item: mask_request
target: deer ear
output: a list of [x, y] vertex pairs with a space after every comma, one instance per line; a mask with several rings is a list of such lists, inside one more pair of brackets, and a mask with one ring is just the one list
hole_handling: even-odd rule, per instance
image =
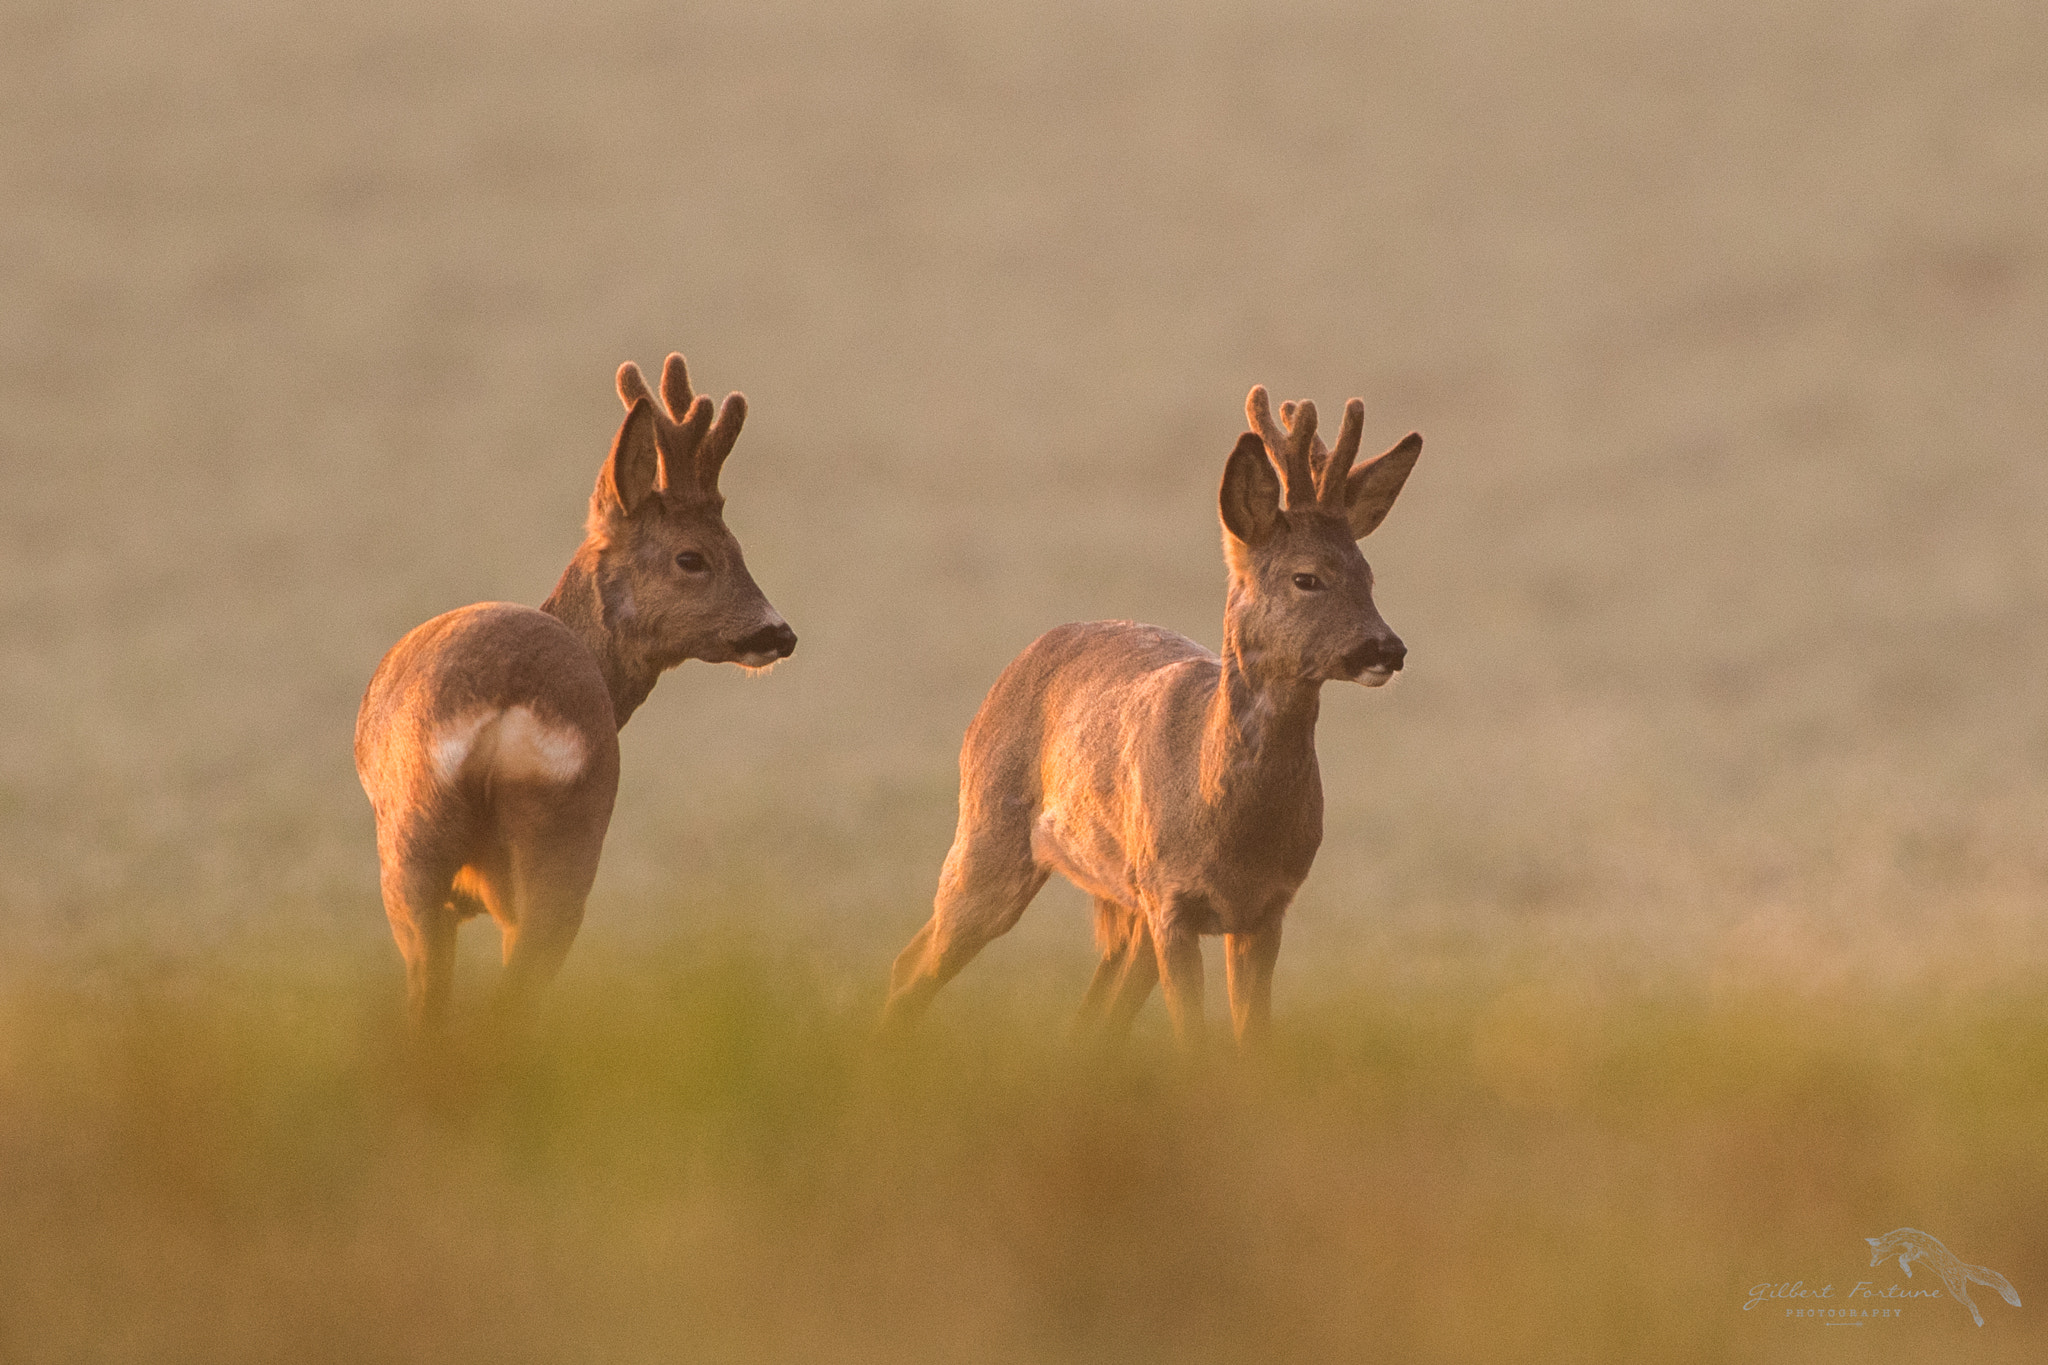
[[1355, 539], [1362, 539], [1373, 531], [1384, 519], [1402, 489], [1420, 454], [1423, 440], [1418, 433], [1412, 433], [1371, 461], [1352, 470], [1346, 482], [1346, 506], [1349, 525]]
[[1248, 431], [1239, 437], [1226, 465], [1219, 494], [1220, 517], [1229, 533], [1244, 544], [1255, 546], [1268, 539], [1280, 523], [1281, 486], [1261, 436]]
[[599, 479], [598, 498], [629, 517], [648, 500], [654, 490], [659, 459], [656, 444], [654, 399], [643, 393], [634, 399], [614, 441], [609, 458]]

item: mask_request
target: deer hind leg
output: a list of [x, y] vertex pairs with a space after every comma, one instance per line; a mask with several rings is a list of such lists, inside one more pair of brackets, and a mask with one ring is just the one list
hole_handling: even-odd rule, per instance
[[1076, 1021], [1076, 1032], [1093, 1031], [1106, 1040], [1124, 1036], [1158, 980], [1157, 954], [1144, 918], [1115, 901], [1097, 897], [1095, 904], [1097, 939], [1103, 953]]
[[582, 850], [553, 848], [513, 848], [500, 918], [504, 968], [497, 990], [496, 1005], [503, 1014], [523, 1014], [560, 969], [578, 933], [598, 861], [594, 851], [584, 857]]
[[500, 1015], [523, 1015], [561, 967], [580, 929], [588, 896], [598, 868], [609, 807], [595, 813], [545, 793], [543, 798], [519, 805], [501, 796], [501, 825], [506, 835], [505, 857], [490, 873], [491, 893], [485, 901], [500, 926], [504, 964], [494, 1003]]
[[435, 1031], [445, 1022], [452, 986], [457, 930], [461, 918], [450, 902], [452, 877], [406, 865], [394, 855], [386, 860], [381, 869], [381, 890], [394, 939], [405, 962], [409, 1021], [416, 1032]]
[[942, 869], [933, 915], [895, 960], [882, 1023], [883, 1031], [899, 1031], [917, 1021], [937, 991], [992, 941], [1013, 927], [1050, 874], [1033, 859], [1027, 829], [1001, 835], [958, 835]]

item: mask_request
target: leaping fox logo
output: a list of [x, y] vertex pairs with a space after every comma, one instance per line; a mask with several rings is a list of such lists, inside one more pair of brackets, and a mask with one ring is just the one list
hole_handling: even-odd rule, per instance
[[1972, 1281], [1997, 1290], [2007, 1303], [2015, 1307], [2021, 1306], [2020, 1297], [2008, 1280], [1988, 1267], [1965, 1264], [1932, 1235], [1910, 1228], [1900, 1228], [1881, 1237], [1866, 1239], [1872, 1250], [1870, 1264], [1874, 1267], [1895, 1255], [1902, 1271], [1910, 1278], [1913, 1273], [1911, 1262], [1919, 1260], [1928, 1264], [1943, 1281], [1950, 1295], [1968, 1307], [1976, 1324], [1981, 1327], [1985, 1321], [1969, 1295], [1967, 1285]]

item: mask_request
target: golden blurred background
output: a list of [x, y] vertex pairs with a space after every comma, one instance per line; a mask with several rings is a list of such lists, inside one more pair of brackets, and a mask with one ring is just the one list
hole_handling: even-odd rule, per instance
[[[1781, 971], [2038, 971], [2048, 870], [2048, 384], [2048, 15], [2032, 5], [1131, 6], [15, 4], [6, 11], [0, 442], [6, 466], [1, 870], [10, 939], [199, 941], [251, 929], [376, 946], [384, 934], [349, 738], [356, 699], [381, 650], [424, 617], [475, 599], [540, 601], [578, 539], [584, 499], [619, 418], [612, 369], [684, 349], [707, 389], [745, 388], [754, 412], [729, 476], [731, 522], [803, 645], [768, 682], [686, 665], [625, 736], [626, 776], [586, 937], [659, 936], [761, 899], [873, 966], [920, 920], [950, 828], [957, 738], [1000, 666], [1040, 630], [1068, 619], [1135, 616], [1216, 641], [1223, 586], [1213, 493], [1251, 382], [1329, 405], [1363, 393], [1373, 441], [1425, 431], [1420, 474], [1371, 550], [1385, 612], [1415, 653], [1396, 692], [1330, 691], [1321, 728], [1331, 833], [1293, 921], [1289, 975], [1372, 941], [1586, 928], [1687, 966], [1720, 957]], [[1050, 891], [1023, 940], [1081, 948], [1079, 898]]]
[[918, 921], [946, 840], [958, 735], [1002, 663], [1052, 623], [1126, 615], [1216, 640], [1222, 605], [1213, 491], [1250, 382], [1330, 404], [1364, 393], [1374, 440], [1426, 432], [1421, 474], [1370, 551], [1414, 665], [1392, 695], [1331, 692], [1322, 728], [1331, 834], [1296, 918], [1303, 941], [1596, 920], [1661, 952], [1783, 956], [1794, 973], [1869, 957], [1924, 971], [1928, 934], [1962, 957], [2035, 971], [2048, 869], [2048, 386], [2037, 383], [2048, 334], [2048, 16], [2035, 7], [1641, 5], [1364, 7], [606, 6], [10, 5], [6, 51], [5, 284], [5, 901], [17, 931], [187, 939], [250, 926], [378, 940], [367, 809], [349, 767], [354, 703], [380, 652], [419, 619], [475, 599], [540, 600], [578, 539], [584, 499], [619, 418], [611, 370], [683, 348], [708, 389], [745, 388], [754, 414], [730, 476], [731, 520], [803, 647], [769, 682], [689, 665], [626, 734], [626, 778], [588, 933], [667, 933], [750, 889], [876, 956]]
[[[419, 620], [473, 600], [541, 601], [579, 538], [585, 499], [620, 417], [612, 371], [682, 349], [705, 391], [745, 390], [752, 416], [723, 482], [754, 573], [802, 642], [767, 680], [693, 663], [668, 676], [626, 732], [619, 807], [563, 998], [590, 1003], [703, 941], [765, 943], [848, 1030], [923, 915], [951, 829], [958, 737], [1002, 664], [1047, 626], [1132, 616], [1217, 642], [1224, 590], [1214, 493], [1252, 382], [1325, 408], [1362, 393], [1371, 450], [1419, 428], [1425, 456], [1369, 554], [1410, 668], [1390, 691], [1326, 690], [1320, 733], [1328, 832], [1280, 961], [1278, 1018], [1313, 1039], [1371, 1001], [1452, 998], [1451, 1023], [1387, 1046], [1457, 1069], [1511, 1114], [1574, 1090], [1620, 998], [1712, 1011], [1760, 993], [1829, 1034], [1814, 1066], [1883, 1066], [1863, 1022], [1883, 1012], [2039, 1043], [2048, 939], [2048, 8], [2028, 2], [1578, 0], [1560, 4], [926, 3], [280, 3], [3, 0], [0, 43], [0, 943], [13, 977], [94, 980], [107, 963], [344, 962], [394, 1015], [399, 989], [349, 746], [357, 698], [381, 652]], [[1077, 1002], [1092, 958], [1080, 895], [1058, 885], [941, 1000], [939, 1025], [991, 1039]], [[2047, 1266], [2048, 1167], [2001, 1139], [1971, 1188], [1976, 1254], [2013, 1277]], [[1842, 1109], [1791, 1098], [1726, 1148], [1738, 1173], [1816, 1121], [1840, 1143], [1904, 1091], [1896, 1077]], [[1944, 1125], [1981, 1113], [1949, 1093], [1921, 1100], [1917, 1145], [1882, 1147], [1894, 1227]], [[488, 981], [489, 929], [471, 927], [459, 1003]], [[2018, 1109], [2042, 1067], [1989, 1041]], [[1654, 1235], [1738, 1238], [1732, 1224], [1675, 1219]], [[1470, 1359], [1530, 1328], [1409, 1357]], [[1768, 1222], [1779, 1187], [1729, 1195]], [[1699, 1062], [1682, 1037], [1657, 1065]]]

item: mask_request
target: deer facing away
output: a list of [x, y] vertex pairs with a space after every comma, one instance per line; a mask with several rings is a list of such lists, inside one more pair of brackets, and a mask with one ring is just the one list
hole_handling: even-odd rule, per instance
[[683, 356], [671, 353], [664, 366], [659, 403], [635, 364], [623, 365], [616, 383], [627, 412], [590, 500], [586, 537], [542, 608], [483, 602], [436, 617], [405, 635], [380, 662], [361, 705], [354, 739], [358, 773], [374, 809], [385, 911], [406, 966], [409, 1011], [416, 1026], [435, 1025], [446, 1015], [459, 922], [486, 910], [501, 928], [504, 964], [500, 1003], [521, 1004], [553, 976], [578, 932], [614, 803], [619, 772], [618, 733], [664, 672], [690, 658], [764, 668], [793, 652], [797, 637], [756, 586], [723, 516], [717, 477], [746, 417], [744, 396], [731, 393], [714, 418], [709, 396], [693, 396]]
[[1203, 1028], [1203, 964], [1197, 936], [1224, 934], [1230, 1015], [1240, 1044], [1266, 1033], [1284, 912], [1308, 872], [1322, 837], [1322, 792], [1313, 739], [1322, 683], [1344, 679], [1379, 687], [1401, 668], [1407, 651], [1374, 607], [1372, 574], [1356, 543], [1381, 523], [1420, 456], [1417, 433], [1354, 469], [1364, 419], [1361, 399], [1349, 400], [1334, 450], [1318, 439], [1313, 404], [1284, 404], [1276, 424], [1264, 387], [1253, 387], [1246, 403], [1251, 425], [1228, 457], [1219, 496], [1229, 580], [1221, 658], [1175, 632], [1125, 621], [1062, 625], [1040, 637], [1002, 672], [964, 737], [957, 833], [942, 868], [933, 914], [895, 961], [883, 1028], [904, 1028], [984, 946], [1010, 929], [1055, 870], [1093, 897], [1100, 961], [1082, 1008], [1082, 1023], [1118, 1034], [1159, 983], [1176, 1033], [1183, 1046], [1199, 1046]]

